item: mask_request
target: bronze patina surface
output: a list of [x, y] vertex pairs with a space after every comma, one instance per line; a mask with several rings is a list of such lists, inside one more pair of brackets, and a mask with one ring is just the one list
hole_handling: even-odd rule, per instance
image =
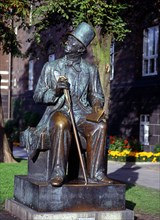
[[[104, 97], [99, 77], [98, 69], [83, 59], [82, 56], [85, 52], [87, 47], [93, 39], [95, 35], [93, 28], [89, 24], [82, 22], [68, 37], [65, 47], [65, 56], [60, 59], [46, 63], [43, 68], [37, 85], [34, 94], [34, 100], [38, 103], [45, 103], [47, 106], [46, 110], [42, 118], [36, 128], [28, 128], [24, 133], [25, 140], [31, 162], [33, 166], [38, 162], [38, 158], [40, 153], [44, 152], [49, 156], [45, 156], [47, 161], [42, 163], [46, 163], [46, 169], [47, 175], [45, 179], [53, 186], [61, 186], [66, 178], [67, 170], [67, 166], [70, 156], [70, 150], [73, 146], [74, 139], [77, 146], [79, 142], [80, 153], [82, 151], [86, 151], [86, 166], [80, 154], [79, 155], [84, 177], [87, 183], [87, 178], [99, 182], [112, 183], [106, 176], [106, 153], [105, 149], [106, 145], [106, 134], [107, 130], [105, 116], [103, 113]], [[40, 171], [35, 168], [34, 169], [35, 174]], [[69, 96], [66, 96], [66, 91]], [[44, 151], [50, 151], [47, 153]]]

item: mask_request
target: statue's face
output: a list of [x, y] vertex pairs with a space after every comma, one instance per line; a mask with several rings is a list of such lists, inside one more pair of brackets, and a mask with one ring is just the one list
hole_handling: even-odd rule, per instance
[[83, 49], [83, 46], [77, 39], [70, 35], [69, 35], [67, 40], [65, 44], [65, 53], [68, 54], [75, 54], [79, 53], [79, 51], [82, 47]]

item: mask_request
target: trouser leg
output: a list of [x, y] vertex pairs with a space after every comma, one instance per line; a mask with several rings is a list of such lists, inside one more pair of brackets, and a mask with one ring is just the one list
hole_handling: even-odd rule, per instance
[[96, 178], [99, 176], [104, 176], [106, 173], [106, 129], [106, 123], [102, 122], [98, 123], [95, 123], [87, 121], [83, 123], [78, 127], [80, 132], [85, 136], [87, 143], [87, 149], [86, 147], [87, 153], [87, 170], [90, 178]]
[[70, 122], [67, 116], [66, 116], [61, 112], [56, 112], [52, 117], [50, 123], [50, 128], [51, 146], [51, 150], [52, 166], [51, 179], [57, 176], [64, 177], [66, 173], [66, 169], [69, 151], [69, 148], [71, 143]]

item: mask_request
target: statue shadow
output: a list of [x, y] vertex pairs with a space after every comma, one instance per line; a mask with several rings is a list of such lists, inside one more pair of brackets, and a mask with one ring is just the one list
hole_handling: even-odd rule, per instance
[[[136, 186], [135, 185], [137, 181], [139, 176], [139, 172], [138, 171], [141, 167], [137, 165], [136, 164], [135, 162], [131, 162], [126, 161], [126, 163], [121, 166], [121, 163], [119, 162], [115, 162], [109, 161], [108, 164], [108, 176], [109, 178], [117, 181], [121, 183], [126, 184], [126, 191], [128, 191], [132, 188]], [[133, 201], [126, 200], [126, 208], [132, 210], [134, 210], [136, 203], [132, 202]], [[130, 159], [128, 160], [130, 161]], [[136, 220], [136, 216], [135, 219]]]
[[109, 178], [123, 182], [129, 184], [133, 184], [133, 186], [136, 182], [139, 176], [139, 173], [136, 171], [142, 168], [138, 166], [134, 163], [136, 162], [126, 162], [126, 164], [121, 167], [120, 167], [115, 164], [115, 168], [116, 166], [117, 168], [118, 169], [113, 172], [110, 172], [108, 176], [109, 176]]

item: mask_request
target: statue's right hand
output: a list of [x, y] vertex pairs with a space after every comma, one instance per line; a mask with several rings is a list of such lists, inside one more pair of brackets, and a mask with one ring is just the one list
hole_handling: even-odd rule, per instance
[[59, 81], [57, 81], [56, 90], [56, 94], [57, 96], [61, 96], [63, 94], [63, 90], [65, 89], [69, 90], [70, 84], [69, 85], [68, 81], [57, 80]]
[[61, 89], [65, 89], [69, 90], [70, 84], [69, 85], [68, 81], [58, 81], [57, 84], [56, 88]]

